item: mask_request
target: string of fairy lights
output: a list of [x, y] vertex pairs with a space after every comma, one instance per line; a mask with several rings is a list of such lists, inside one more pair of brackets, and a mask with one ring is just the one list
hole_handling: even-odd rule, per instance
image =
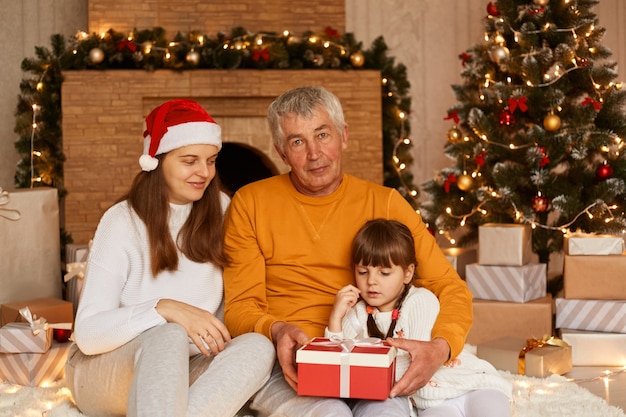
[[[570, 28], [557, 28], [551, 23], [538, 30], [524, 31], [516, 30], [501, 16], [494, 4], [490, 3], [488, 7], [488, 16], [494, 29], [491, 33], [485, 32], [484, 41], [492, 44], [488, 51], [490, 59], [506, 69], [510, 53], [502, 30], [509, 30], [513, 35], [514, 42], [519, 43], [527, 36], [548, 32], [561, 33], [570, 33], [575, 46], [564, 53], [564, 60], [570, 63], [570, 67], [565, 67], [559, 63], [555, 64], [543, 74], [539, 83], [528, 75], [521, 85], [515, 87], [511, 76], [506, 77], [505, 84], [509, 91], [514, 91], [514, 97], [509, 99], [508, 108], [504, 99], [497, 96], [498, 91], [490, 88], [503, 82], [494, 80], [493, 74], [487, 71], [484, 75], [483, 89], [478, 89], [478, 101], [484, 103], [495, 98], [500, 105], [505, 105], [505, 109], [501, 115], [501, 124], [509, 124], [513, 113], [505, 114], [512, 103], [514, 106], [523, 98], [524, 111], [528, 110], [523, 93], [524, 89], [540, 89], [554, 84], [570, 73], [587, 67], [588, 63], [586, 58], [578, 56], [576, 52], [581, 43], [592, 36], [596, 28], [593, 23], [587, 23]], [[606, 214], [604, 222], [608, 223], [616, 220], [613, 211], [617, 209], [617, 205], [609, 205], [602, 201], [596, 201], [583, 209], [564, 224], [556, 225], [541, 224], [534, 216], [527, 216], [504, 194], [488, 186], [480, 194], [479, 202], [470, 210], [464, 213], [455, 213], [453, 207], [448, 206], [443, 210], [448, 217], [459, 220], [458, 225], [463, 228], [472, 215], [489, 215], [486, 207], [489, 203], [503, 199], [511, 205], [517, 222], [530, 224], [534, 228], [557, 230], [567, 233], [568, 227], [572, 225], [584, 214], [593, 219], [592, 208]], [[574, 132], [562, 129], [559, 113], [562, 109], [557, 103], [546, 115], [543, 121], [543, 128], [557, 139], [572, 135], [587, 138], [594, 136], [605, 137], [604, 143], [599, 148], [600, 152], [605, 155], [604, 169], [611, 170], [606, 164], [606, 159], [618, 159], [624, 147], [624, 139], [613, 132], [590, 130], [582, 132]], [[480, 113], [469, 114], [468, 126], [476, 139], [464, 134], [458, 127], [459, 119], [456, 111], [444, 119], [454, 119], [455, 123], [448, 132], [448, 142], [453, 143], [471, 143], [477, 139], [484, 146], [475, 148], [473, 152], [485, 153], [488, 146], [500, 147], [511, 151], [532, 148], [543, 151], [537, 143], [502, 143], [496, 140], [491, 140], [483, 125], [475, 118], [480, 117]], [[580, 102], [581, 106], [592, 105], [597, 112], [604, 102], [603, 96], [613, 89], [620, 91], [623, 87], [622, 83], [611, 82], [606, 85], [596, 82], [588, 70], [591, 83], [595, 92], [595, 97], [586, 97]], [[470, 188], [473, 180], [481, 176], [481, 164], [476, 164], [475, 168], [469, 172], [464, 168], [461, 175], [455, 179], [459, 188], [465, 190]], [[535, 13], [544, 11], [548, 1], [542, 0], [534, 0], [533, 5], [527, 6], [526, 13]], [[452, 244], [457, 243], [447, 230], [439, 229], [438, 233], [442, 235]], [[564, 0], [564, 4], [569, 6], [574, 13], [578, 12], [575, 1]], [[596, 48], [585, 44], [586, 50], [592, 55], [596, 52]], [[542, 50], [533, 50], [523, 56], [540, 55]], [[468, 161], [478, 156], [467, 154], [463, 160]], [[471, 55], [463, 54], [464, 64], [471, 59]], [[539, 189], [536, 198], [543, 198]], [[461, 196], [461, 201], [466, 200]]]
[[[314, 67], [325, 68], [339, 68], [342, 59], [348, 59], [352, 68], [361, 68], [365, 63], [365, 57], [361, 49], [351, 50], [340, 41], [340, 34], [328, 27], [324, 34], [309, 33], [298, 35], [286, 30], [278, 34], [265, 32], [249, 33], [222, 39], [214, 51], [215, 55], [222, 51], [234, 51], [246, 54], [259, 62], [269, 62], [272, 45], [278, 41], [290, 45], [301, 43], [316, 46], [319, 52], [315, 53], [308, 49], [304, 56]], [[201, 51], [207, 44], [206, 35], [192, 32], [182, 41], [170, 41], [161, 46], [152, 40], [146, 40], [138, 44], [134, 43], [137, 38], [135, 33], [131, 32], [118, 41], [117, 48], [129, 48], [133, 53], [133, 58], [140, 62], [145, 58], [157, 53], [162, 54], [164, 67], [172, 66], [176, 57], [176, 49], [182, 46], [189, 49], [183, 58], [185, 67], [191, 69], [200, 67]], [[413, 205], [417, 207], [418, 190], [406, 181], [404, 172], [408, 167], [408, 163], [400, 156], [399, 146], [411, 146], [411, 141], [406, 135], [407, 131], [405, 121], [407, 109], [400, 109], [398, 104], [403, 97], [398, 97], [395, 108], [399, 134], [394, 143], [392, 159], [392, 165], [407, 199], [412, 199]], [[97, 43], [108, 41], [116, 33], [112, 31], [96, 34], [90, 34], [80, 30], [71, 40], [72, 44], [63, 54], [55, 59], [61, 60], [65, 54], [78, 55], [85, 44], [96, 45], [87, 52], [88, 63], [93, 66], [104, 64], [107, 52]], [[49, 183], [41, 172], [37, 172], [34, 160], [43, 154], [35, 147], [35, 140], [39, 126], [38, 119], [42, 109], [40, 104], [32, 103], [32, 127], [30, 137], [30, 183], [31, 189], [37, 183]], [[388, 76], [383, 74], [381, 81], [383, 91], [387, 99], [394, 99], [397, 94]], [[37, 80], [36, 91], [43, 92], [46, 73], [52, 66], [48, 65]]]

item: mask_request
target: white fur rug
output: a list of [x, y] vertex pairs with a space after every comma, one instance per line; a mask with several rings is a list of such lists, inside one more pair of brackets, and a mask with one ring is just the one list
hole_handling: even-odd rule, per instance
[[[514, 386], [513, 409], [513, 417], [553, 417], [557, 416], [578, 417], [626, 417], [623, 411], [619, 408], [610, 406], [601, 398], [594, 395], [585, 389], [561, 376], [555, 375], [543, 379], [514, 375], [507, 372], [501, 372], [504, 377], [511, 380]], [[62, 380], [49, 387], [43, 388], [32, 388], [0, 383], [0, 417], [85, 417], [74, 405], [69, 391]]]

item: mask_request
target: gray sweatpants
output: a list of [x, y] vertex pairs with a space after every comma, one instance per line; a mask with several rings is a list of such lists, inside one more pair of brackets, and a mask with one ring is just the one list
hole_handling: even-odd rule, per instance
[[233, 416], [268, 379], [274, 362], [275, 352], [272, 343], [263, 335], [252, 333], [237, 337], [217, 356], [205, 357], [201, 355], [189, 357], [188, 335], [182, 327], [172, 322], [148, 330], [130, 342], [113, 351], [97, 355], [83, 355], [75, 344], [71, 348], [66, 365], [66, 380], [78, 407], [83, 413], [91, 417], [127, 416], [132, 417], [222, 417]]
[[285, 381], [280, 365], [277, 360], [269, 380], [265, 385], [255, 396], [250, 408], [256, 411], [259, 417], [348, 417], [356, 416], [361, 417], [397, 417], [410, 415], [410, 404], [407, 397], [398, 397], [384, 401], [352, 400], [345, 401], [341, 399], [331, 398], [299, 396]]

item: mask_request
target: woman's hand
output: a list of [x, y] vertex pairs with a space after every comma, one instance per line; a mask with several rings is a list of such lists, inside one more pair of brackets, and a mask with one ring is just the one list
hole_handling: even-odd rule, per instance
[[225, 325], [217, 318], [212, 314], [207, 311], [185, 303], [169, 299], [162, 299], [157, 303], [156, 308], [157, 312], [167, 321], [179, 324], [184, 328], [191, 339], [201, 352], [208, 357], [211, 354], [216, 355], [225, 349], [226, 344], [231, 341], [231, 337]]

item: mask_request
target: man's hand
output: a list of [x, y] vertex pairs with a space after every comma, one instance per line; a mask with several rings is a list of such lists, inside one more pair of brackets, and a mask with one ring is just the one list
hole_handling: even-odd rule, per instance
[[282, 322], [276, 322], [271, 326], [272, 339], [276, 347], [277, 358], [280, 364], [286, 381], [293, 389], [297, 391], [297, 374], [295, 356], [297, 349], [305, 344], [309, 341], [308, 337], [300, 328], [295, 325]]
[[414, 393], [428, 382], [434, 374], [444, 363], [449, 358], [450, 350], [449, 346], [445, 340], [441, 338], [437, 338], [429, 342], [398, 338], [388, 338], [387, 342], [399, 349], [407, 350], [411, 358], [411, 363], [407, 371], [402, 377], [393, 387], [390, 393], [391, 398], [398, 396], [406, 396]]

